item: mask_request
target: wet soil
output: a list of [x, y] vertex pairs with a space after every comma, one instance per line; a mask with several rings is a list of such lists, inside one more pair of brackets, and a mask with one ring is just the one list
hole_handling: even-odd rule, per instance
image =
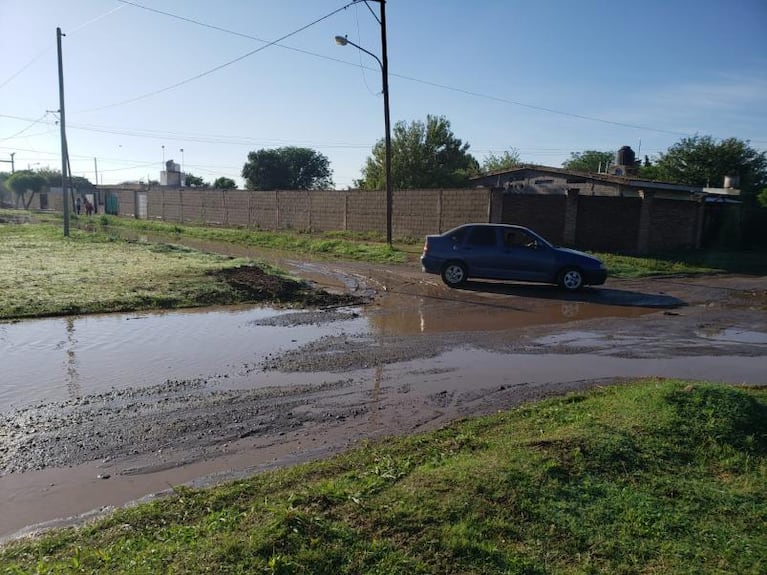
[[[767, 277], [719, 276], [608, 282], [607, 286], [567, 295], [551, 287], [471, 281], [463, 290], [448, 290], [436, 277], [423, 275], [416, 266], [377, 266], [369, 264], [280, 262], [327, 294], [319, 303], [301, 287], [244, 267], [226, 273], [226, 279], [241, 289], [277, 302], [298, 295], [302, 305], [326, 307], [374, 299], [364, 307], [297, 312], [259, 320], [264, 325], [299, 326], [323, 325], [364, 314], [373, 328], [367, 333], [325, 335], [270, 355], [247, 371], [254, 382], [274, 370], [292, 375], [291, 385], [226, 389], [204, 379], [184, 379], [81, 396], [65, 401], [47, 402], [0, 413], [0, 490], [7, 495], [0, 519], [0, 540], [29, 525], [101, 510], [159, 492], [181, 482], [208, 484], [268, 468], [322, 457], [365, 439], [432, 429], [459, 417], [490, 413], [542, 397], [643, 375], [712, 378], [734, 383], [767, 384]], [[305, 382], [307, 373], [324, 374], [322, 381]]]
[[296, 307], [325, 307], [334, 306], [357, 305], [364, 303], [363, 298], [357, 295], [346, 293], [334, 293], [315, 287], [304, 281], [299, 281], [269, 273], [257, 266], [241, 266], [234, 268], [227, 268], [212, 272], [211, 275], [221, 279], [243, 295], [244, 301], [265, 302], [275, 304], [286, 304]]

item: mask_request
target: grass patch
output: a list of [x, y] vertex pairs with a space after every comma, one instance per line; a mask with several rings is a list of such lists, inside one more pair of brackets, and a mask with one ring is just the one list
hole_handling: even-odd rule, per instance
[[377, 263], [391, 263], [404, 262], [407, 256], [404, 252], [385, 243], [379, 233], [369, 232], [346, 232], [306, 233], [282, 231], [278, 232], [172, 224], [163, 222], [129, 219], [103, 215], [98, 218], [99, 225], [152, 232], [170, 234], [198, 239], [209, 240], [293, 252], [321, 257], [365, 261]]
[[[176, 245], [129, 242], [118, 240], [104, 233], [88, 233], [73, 228], [69, 238], [64, 238], [60, 229], [50, 224], [19, 225], [6, 224], [0, 227], [0, 319], [106, 312], [191, 307], [205, 305], [253, 302], [319, 304], [319, 297], [307, 302], [312, 291], [302, 282], [282, 277], [273, 269], [257, 274], [258, 284], [243, 282], [244, 275], [253, 278], [256, 274], [239, 274], [237, 282], [220, 271], [233, 268], [254, 270], [252, 261], [207, 254]], [[268, 289], [259, 291], [253, 287], [268, 284]]]
[[84, 528], [52, 532], [40, 538], [12, 543], [0, 550], [0, 561], [9, 573], [313, 573], [317, 574], [412, 573], [579, 573], [764, 573], [767, 553], [767, 391], [679, 381], [653, 380], [550, 399], [491, 417], [460, 421], [438, 432], [370, 444], [328, 460], [270, 472], [208, 490], [177, 489], [171, 498], [123, 510]]

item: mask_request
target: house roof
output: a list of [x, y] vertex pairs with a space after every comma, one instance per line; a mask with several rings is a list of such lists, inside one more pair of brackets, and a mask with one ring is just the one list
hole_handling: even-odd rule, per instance
[[736, 196], [740, 195], [740, 190], [728, 188], [711, 188], [646, 179], [629, 176], [622, 176], [611, 174], [587, 172], [532, 164], [523, 164], [513, 169], [496, 171], [469, 179], [474, 182], [486, 181], [492, 178], [497, 178], [530, 172], [566, 176], [574, 182], [600, 182], [630, 187], [640, 189], [654, 189], [689, 193], [694, 194]]

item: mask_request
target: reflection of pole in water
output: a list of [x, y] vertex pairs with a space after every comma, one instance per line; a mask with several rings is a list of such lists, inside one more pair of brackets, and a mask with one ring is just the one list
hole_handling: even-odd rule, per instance
[[372, 394], [372, 399], [370, 411], [371, 415], [370, 419], [372, 423], [377, 423], [378, 419], [378, 407], [380, 395], [380, 390], [383, 371], [383, 364], [377, 364], [374, 370], [374, 378]]
[[77, 360], [75, 352], [75, 347], [77, 343], [75, 336], [75, 331], [74, 318], [68, 316], [66, 320], [67, 342], [68, 346], [66, 351], [67, 355], [67, 390], [71, 400], [80, 397], [82, 392], [79, 380], [79, 375], [77, 369]]

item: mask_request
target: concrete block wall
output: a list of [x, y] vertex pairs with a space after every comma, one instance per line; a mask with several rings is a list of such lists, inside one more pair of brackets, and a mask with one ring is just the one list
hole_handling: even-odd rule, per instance
[[250, 226], [262, 230], [278, 230], [278, 205], [277, 196], [278, 192], [272, 191], [262, 191], [258, 192], [252, 191], [251, 193], [250, 222]]
[[439, 226], [444, 206], [440, 198], [443, 190], [395, 190], [393, 194], [392, 207], [393, 219], [392, 228], [394, 237], [420, 237], [442, 231]]
[[309, 231], [311, 228], [310, 220], [311, 204], [310, 191], [277, 191], [277, 201], [278, 219], [277, 228], [282, 229], [300, 231]]
[[312, 191], [310, 197], [310, 229], [313, 231], [325, 231], [342, 230], [346, 229], [346, 193], [338, 191]]
[[[450, 190], [397, 190], [393, 192], [393, 238], [418, 238], [428, 234], [440, 233], [464, 223], [489, 221], [521, 224], [533, 228], [554, 243], [573, 245], [580, 249], [638, 252], [699, 246], [704, 207], [697, 202], [656, 198], [654, 194], [637, 197], [591, 195], [591, 190], [573, 189], [566, 193], [557, 191], [547, 195], [537, 191], [525, 194], [525, 187], [492, 191], [486, 188]], [[158, 188], [143, 190], [108, 187], [103, 190], [119, 199], [119, 215], [135, 217], [136, 193], [145, 194], [147, 199], [147, 216], [152, 219], [191, 224], [205, 224], [272, 230], [320, 231], [342, 230], [386, 233], [386, 197], [384, 191], [266, 191]], [[60, 209], [53, 194], [49, 194], [49, 209]]]
[[[384, 191], [372, 191], [352, 190], [346, 192], [347, 198], [347, 230], [364, 232], [369, 231], [379, 231], [384, 235], [386, 230], [386, 195]], [[401, 230], [396, 234], [402, 234]], [[395, 227], [392, 223], [393, 232]], [[404, 204], [400, 200], [400, 205]]]
[[251, 224], [251, 194], [243, 190], [221, 190], [223, 204], [225, 211], [224, 220], [224, 225], [235, 227], [249, 227]]
[[465, 223], [478, 222], [491, 222], [491, 191], [485, 187], [476, 189], [440, 190], [441, 198], [441, 218], [438, 231], [443, 232]]

